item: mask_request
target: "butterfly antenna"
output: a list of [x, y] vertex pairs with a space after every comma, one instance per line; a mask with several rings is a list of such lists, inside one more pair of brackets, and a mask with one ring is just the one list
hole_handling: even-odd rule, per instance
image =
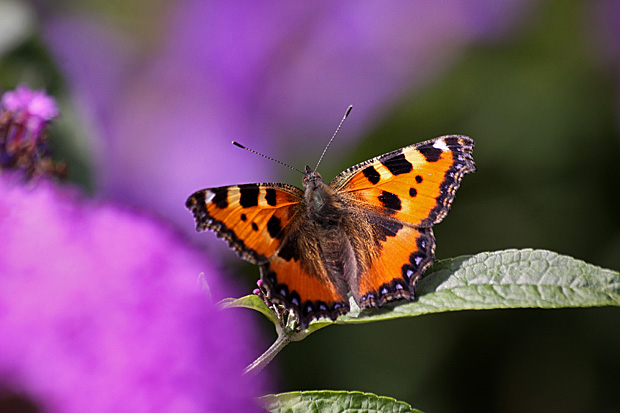
[[334, 139], [348, 115], [349, 115], [353, 107], [351, 104], [347, 109], [343, 117], [335, 131], [333, 135], [329, 141], [320, 157], [314, 170], [316, 172], [317, 169], [331, 143]]
[[305, 173], [298, 169], [290, 165], [278, 160], [268, 156], [246, 147], [239, 143], [235, 141], [232, 141], [232, 144], [240, 148], [248, 151], [265, 158], [280, 164], [291, 169], [300, 173], [305, 176]]

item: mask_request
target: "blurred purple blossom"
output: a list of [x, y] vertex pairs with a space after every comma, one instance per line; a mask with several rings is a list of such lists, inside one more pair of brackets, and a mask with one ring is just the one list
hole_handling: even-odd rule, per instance
[[2, 109], [13, 113], [14, 117], [19, 118], [23, 117], [27, 119], [25, 126], [28, 132], [33, 135], [39, 134], [42, 128], [50, 121], [59, 115], [58, 109], [55, 100], [47, 95], [44, 91], [31, 90], [28, 86], [20, 85], [13, 91], [8, 91], [3, 94], [1, 103]]
[[20, 170], [22, 179], [34, 179], [43, 175], [65, 176], [65, 165], [61, 162], [57, 163], [53, 162], [48, 150], [46, 142], [48, 134], [43, 130], [47, 124], [59, 115], [58, 109], [55, 100], [43, 91], [35, 91], [24, 85], [20, 85], [15, 90], [5, 92], [0, 101], [0, 170]]
[[[194, 231], [190, 216], [182, 207], [188, 194], [205, 187], [274, 179], [274, 173], [265, 172], [274, 165], [231, 146], [231, 139], [298, 166], [315, 162], [349, 103], [356, 107], [338, 141], [350, 140], [381, 118], [405, 91], [410, 91], [442, 71], [473, 41], [492, 41], [507, 34], [529, 11], [530, 0], [513, 0], [498, 2], [492, 0], [432, 2], [395, 1], [388, 4], [365, 0], [352, 2], [216, 1], [183, 0], [170, 3], [147, 44], [91, 15], [59, 14], [46, 20], [46, 39], [71, 83], [76, 98], [99, 131], [96, 172], [100, 190], [108, 197], [148, 208], [171, 219], [188, 231]], [[282, 151], [296, 151], [303, 159], [286, 155]], [[333, 158], [343, 145], [334, 145]]]
[[[230, 293], [202, 255], [185, 245], [180, 237], [161, 223], [120, 208], [83, 199], [75, 190], [57, 188], [45, 181], [29, 189], [9, 183], [6, 174], [0, 177], [0, 370], [0, 404], [23, 400], [45, 412], [152, 412], [252, 411], [259, 384], [241, 375], [242, 368], [258, 355], [256, 334], [241, 315], [233, 311], [219, 311], [212, 301]], [[199, 287], [198, 277], [202, 271], [210, 290], [209, 295]]]

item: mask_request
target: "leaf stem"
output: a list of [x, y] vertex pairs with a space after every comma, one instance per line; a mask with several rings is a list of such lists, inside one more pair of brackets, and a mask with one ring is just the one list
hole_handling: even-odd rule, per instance
[[266, 367], [275, 357], [288, 343], [292, 341], [290, 334], [288, 334], [282, 329], [278, 328], [278, 336], [273, 344], [260, 356], [244, 370], [244, 374], [250, 375], [252, 376], [256, 375]]
[[286, 345], [293, 341], [299, 341], [305, 338], [310, 332], [307, 330], [297, 331], [293, 329], [283, 328], [280, 326], [276, 326], [277, 333], [278, 335], [274, 343], [259, 357], [244, 370], [244, 374], [252, 376], [256, 375], [265, 368]]

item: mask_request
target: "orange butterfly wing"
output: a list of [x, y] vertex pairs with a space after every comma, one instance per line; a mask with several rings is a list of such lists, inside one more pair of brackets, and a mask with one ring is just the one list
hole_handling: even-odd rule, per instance
[[474, 141], [467, 137], [454, 135], [441, 137], [406, 147], [372, 159], [348, 169], [335, 178], [330, 185], [351, 198], [352, 202], [367, 212], [367, 218], [378, 236], [378, 255], [367, 272], [361, 275], [354, 296], [358, 296], [360, 307], [382, 306], [385, 302], [400, 298], [414, 299], [414, 286], [417, 280], [434, 259], [435, 242], [431, 227], [442, 220], [447, 214], [463, 176], [476, 170], [472, 155]]
[[262, 184], [247, 184], [205, 189], [195, 193], [188, 198], [186, 205], [192, 212], [196, 221], [197, 230], [201, 231], [209, 229], [215, 231], [218, 237], [225, 239], [241, 258], [256, 264], [264, 263], [274, 255], [280, 246], [287, 230], [299, 208], [299, 204], [303, 199], [303, 191], [291, 185], [275, 183], [264, 183]]
[[296, 241], [296, 235], [303, 224], [299, 215], [303, 199], [303, 191], [291, 185], [275, 183], [237, 185], [205, 189], [195, 193], [188, 198], [186, 205], [192, 212], [195, 218], [198, 230], [214, 230], [218, 237], [225, 239], [241, 258], [256, 264], [260, 264], [261, 274], [270, 298], [275, 302], [293, 310], [297, 313], [302, 326], [306, 327], [313, 318], [326, 317], [334, 318], [349, 311], [346, 285], [329, 279], [320, 265], [307, 268], [307, 253], [300, 248]]
[[272, 300], [296, 312], [303, 328], [313, 319], [321, 317], [334, 318], [349, 311], [348, 296], [349, 291], [361, 307], [374, 307], [399, 298], [413, 299], [415, 282], [434, 259], [435, 241], [431, 227], [442, 220], [448, 211], [464, 174], [476, 171], [472, 156], [473, 140], [462, 136], [446, 136], [400, 149], [359, 164], [339, 174], [330, 184], [349, 207], [344, 207], [338, 214], [364, 217], [361, 224], [375, 239], [367, 239], [351, 225], [345, 228], [357, 250], [359, 262], [370, 262], [364, 258], [372, 257], [371, 263], [362, 265], [364, 271], [356, 279], [346, 274], [327, 276], [325, 257], [318, 252], [325, 244], [313, 232], [313, 228], [304, 212], [305, 208], [304, 191], [290, 185], [275, 183], [237, 185], [201, 190], [189, 197], [186, 204], [193, 213], [199, 230], [213, 230], [231, 246], [242, 258], [260, 265], [261, 277]]
[[439, 222], [446, 216], [464, 174], [477, 170], [471, 155], [475, 141], [465, 136], [452, 135], [438, 138], [406, 147], [380, 156], [352, 167], [337, 176], [330, 184], [333, 188], [349, 195], [369, 208], [411, 225], [423, 227], [431, 226]]
[[414, 299], [414, 287], [417, 280], [420, 276], [432, 263], [434, 259], [435, 243], [432, 228], [418, 228], [376, 217], [375, 221], [384, 220], [383, 231], [386, 236], [381, 240], [378, 255], [367, 272], [360, 275], [355, 294], [359, 297], [358, 304], [361, 308], [374, 307], [380, 307], [387, 302], [402, 298], [412, 300]]
[[283, 252], [267, 263], [260, 266], [261, 278], [265, 283], [271, 299], [275, 302], [292, 309], [296, 312], [302, 328], [306, 328], [313, 318], [326, 317], [336, 320], [337, 316], [349, 312], [349, 307], [346, 286], [337, 284], [328, 279], [324, 273], [315, 274], [304, 267], [301, 260], [296, 259], [294, 254]]

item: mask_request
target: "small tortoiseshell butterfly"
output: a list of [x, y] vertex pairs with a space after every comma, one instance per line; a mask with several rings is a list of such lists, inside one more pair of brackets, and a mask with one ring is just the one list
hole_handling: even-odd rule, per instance
[[435, 243], [432, 227], [446, 216], [463, 176], [476, 170], [472, 155], [474, 141], [466, 136], [450, 135], [405, 147], [358, 164], [342, 172], [326, 185], [318, 173], [307, 166], [303, 182], [304, 190], [284, 183], [245, 184], [205, 189], [192, 194], [185, 205], [193, 212], [199, 231], [210, 229], [228, 242], [241, 258], [260, 266], [261, 278], [271, 300], [294, 311], [304, 329], [314, 319], [327, 316], [333, 320], [349, 311], [349, 293], [360, 308], [379, 307], [387, 302], [399, 299], [414, 300], [414, 284], [434, 259]]

